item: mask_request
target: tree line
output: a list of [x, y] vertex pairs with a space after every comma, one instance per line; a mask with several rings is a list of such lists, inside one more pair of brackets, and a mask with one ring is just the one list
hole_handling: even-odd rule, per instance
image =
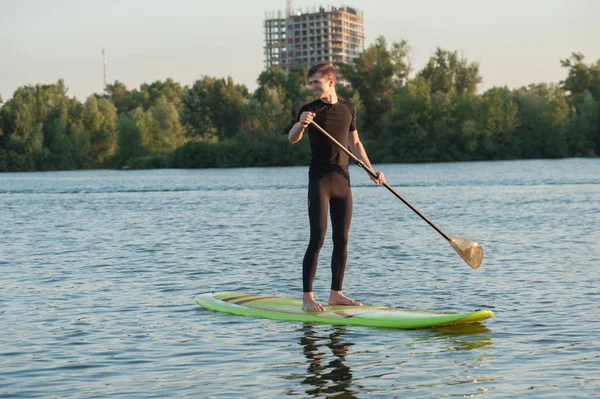
[[[298, 66], [286, 75], [278, 66], [262, 72], [257, 79], [257, 89], [252, 92], [232, 79], [203, 76], [190, 86], [183, 86], [171, 79], [145, 84], [131, 91], [119, 80], [107, 86], [105, 92], [91, 95], [83, 102], [69, 96], [63, 79], [54, 84], [19, 87], [5, 104], [0, 97], [0, 171], [63, 170], [97, 168], [183, 168], [302, 165], [308, 163], [310, 157], [307, 139], [294, 146], [288, 145], [286, 134], [293, 124], [300, 105], [313, 100], [305, 67]], [[373, 162], [427, 162], [575, 157], [594, 157], [600, 155], [600, 60], [588, 65], [580, 52], [560, 61], [566, 72], [566, 78], [558, 83], [538, 83], [512, 90], [498, 86], [478, 94], [478, 86], [483, 81], [478, 64], [458, 56], [457, 52], [437, 48], [421, 71], [414, 71], [410, 62], [410, 47], [405, 40], [390, 44], [381, 36], [351, 63], [338, 65], [338, 95], [354, 103], [358, 113], [358, 128]]]

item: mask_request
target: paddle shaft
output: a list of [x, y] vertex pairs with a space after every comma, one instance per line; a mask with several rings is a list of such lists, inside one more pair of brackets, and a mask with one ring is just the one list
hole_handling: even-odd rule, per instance
[[[315, 122], [311, 121], [312, 124], [322, 133], [326, 136], [338, 147], [343, 151], [371, 176], [376, 179], [378, 174], [365, 164], [340, 143], [324, 129]], [[381, 184], [386, 188], [406, 205], [433, 228], [448, 241], [451, 242], [452, 240], [448, 235], [439, 228], [431, 221], [401, 196], [396, 190], [386, 183]]]

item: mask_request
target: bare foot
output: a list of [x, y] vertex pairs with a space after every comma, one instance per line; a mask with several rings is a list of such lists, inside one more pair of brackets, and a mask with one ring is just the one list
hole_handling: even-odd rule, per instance
[[331, 290], [330, 292], [329, 303], [330, 305], [334, 305], [357, 306], [363, 306], [363, 304], [357, 301], [355, 301], [345, 296], [342, 292], [343, 291], [335, 291]]
[[323, 311], [326, 309], [321, 304], [317, 303], [312, 292], [305, 292], [307, 293], [303, 293], [303, 302], [302, 309], [305, 311], [313, 312], [318, 311]]

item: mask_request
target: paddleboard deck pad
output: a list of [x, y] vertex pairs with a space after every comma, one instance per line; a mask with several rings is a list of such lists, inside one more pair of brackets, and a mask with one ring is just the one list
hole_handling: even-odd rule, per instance
[[488, 310], [480, 310], [462, 313], [426, 311], [384, 307], [380, 306], [334, 306], [323, 304], [326, 308], [323, 312], [309, 312], [302, 310], [302, 300], [270, 296], [239, 293], [209, 293], [196, 296], [195, 300], [198, 305], [210, 310], [248, 316], [255, 316], [278, 320], [325, 323], [339, 325], [355, 325], [407, 329], [411, 329], [474, 323], [493, 317], [493, 312]]

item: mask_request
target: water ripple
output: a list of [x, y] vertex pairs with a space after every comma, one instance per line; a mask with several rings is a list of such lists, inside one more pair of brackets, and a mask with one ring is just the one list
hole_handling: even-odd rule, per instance
[[[283, 396], [365, 398], [393, 397], [436, 398], [474, 396], [511, 397], [592, 397], [600, 392], [599, 363], [599, 315], [600, 201], [599, 160], [565, 160], [451, 164], [385, 165], [381, 168], [407, 199], [449, 233], [480, 241], [486, 250], [483, 267], [473, 272], [441, 237], [387, 191], [371, 185], [359, 169], [352, 167], [355, 204], [345, 291], [367, 303], [410, 308], [446, 310], [493, 309], [497, 316], [485, 324], [410, 331], [295, 323], [220, 314], [197, 308], [192, 299], [198, 293], [235, 290], [296, 297], [299, 293], [301, 260], [307, 243], [306, 168], [265, 168], [210, 170], [102, 171], [0, 174], [0, 234], [3, 238], [0, 283], [0, 397], [126, 397], [279, 398]], [[320, 299], [326, 297], [329, 280], [328, 262], [332, 248], [329, 234], [322, 252], [315, 292]]]

